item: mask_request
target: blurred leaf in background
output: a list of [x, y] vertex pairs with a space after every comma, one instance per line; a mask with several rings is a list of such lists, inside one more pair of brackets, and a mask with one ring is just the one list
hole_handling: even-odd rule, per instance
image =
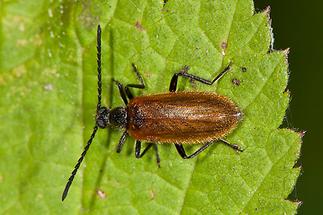
[[[27, 1], [23, 2], [7, 1], [2, 3], [1, 11], [0, 106], [1, 128], [0, 137], [0, 212], [8, 214], [45, 214], [66, 212], [70, 214], [85, 212], [121, 214], [190, 214], [194, 213], [207, 214], [232, 213], [291, 214], [295, 213], [299, 203], [286, 200], [299, 174], [299, 168], [292, 168], [299, 156], [300, 144], [300, 135], [288, 129], [279, 129], [289, 102], [289, 95], [285, 90], [288, 78], [287, 51], [272, 51], [268, 9], [255, 15], [252, 0], [208, 1], [155, 1], [151, 0], [131, 1], [98, 1]], [[112, 77], [123, 83], [136, 83], [136, 78], [131, 69], [131, 63], [136, 62], [148, 88], [144, 91], [133, 90], [136, 96], [167, 91], [171, 75], [185, 65], [191, 65], [191, 73], [210, 79], [233, 60], [232, 70], [215, 86], [204, 86], [184, 80], [180, 82], [180, 90], [211, 91], [230, 97], [244, 111], [244, 119], [237, 129], [226, 139], [245, 148], [243, 153], [237, 154], [231, 149], [222, 145], [215, 145], [196, 159], [182, 161], [173, 146], [163, 144], [160, 148], [162, 168], [158, 169], [152, 152], [139, 161], [134, 158], [133, 139], [129, 138], [123, 152], [116, 155], [115, 147], [122, 132], [116, 130], [100, 131], [92, 146], [63, 204], [60, 199], [66, 181], [93, 127], [96, 104], [96, 26], [100, 23], [103, 28], [103, 68], [104, 104], [115, 107], [123, 104], [111, 80]]]

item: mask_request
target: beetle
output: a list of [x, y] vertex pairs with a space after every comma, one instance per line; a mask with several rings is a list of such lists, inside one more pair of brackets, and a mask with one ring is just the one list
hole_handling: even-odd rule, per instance
[[[120, 128], [124, 131], [118, 143], [116, 151], [120, 153], [127, 137], [130, 136], [136, 140], [135, 145], [135, 158], [141, 158], [152, 146], [155, 150], [158, 167], [160, 162], [158, 151], [157, 143], [164, 143], [175, 144], [178, 153], [183, 159], [187, 159], [195, 157], [218, 140], [239, 152], [243, 151], [237, 145], [231, 144], [222, 138], [228, 134], [237, 126], [243, 115], [239, 107], [228, 98], [214, 93], [196, 92], [176, 92], [178, 77], [181, 76], [208, 85], [212, 85], [229, 71], [231, 63], [218, 75], [211, 81], [188, 73], [189, 67], [185, 66], [182, 70], [174, 74], [171, 80], [168, 93], [149, 95], [134, 97], [129, 88], [135, 88], [144, 89], [145, 85], [143, 79], [138, 70], [135, 64], [132, 64], [133, 69], [140, 83], [123, 85], [119, 82], [114, 80], [118, 88], [121, 97], [125, 105], [124, 107], [108, 108], [101, 105], [101, 94], [102, 90], [101, 71], [101, 28], [98, 24], [97, 33], [97, 61], [98, 83], [98, 100], [96, 114], [96, 122], [92, 133], [77, 163], [74, 168], [62, 194], [62, 202], [66, 197], [70, 187], [77, 172], [94, 138], [98, 128], [116, 127]], [[200, 148], [190, 155], [187, 155], [182, 144], [199, 144], [205, 143]], [[146, 141], [149, 143], [141, 153], [141, 141]]]

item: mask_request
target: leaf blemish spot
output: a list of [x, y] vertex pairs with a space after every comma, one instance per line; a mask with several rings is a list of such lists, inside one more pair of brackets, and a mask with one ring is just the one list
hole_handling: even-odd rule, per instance
[[48, 11], [48, 15], [51, 19], [53, 17], [53, 13], [51, 8], [49, 8]]
[[225, 55], [225, 53], [227, 46], [227, 42], [223, 42], [221, 43], [222, 55]]
[[105, 199], [106, 198], [106, 194], [103, 190], [99, 189], [97, 189], [96, 193], [99, 198], [101, 199]]
[[53, 85], [49, 83], [45, 85], [44, 86], [44, 90], [47, 91], [52, 91], [53, 89]]
[[16, 43], [17, 45], [18, 46], [26, 46], [28, 43], [28, 41], [24, 39], [19, 39], [19, 41], [18, 39]]
[[22, 32], [26, 31], [25, 30], [25, 26], [22, 22], [19, 26], [19, 30]]
[[235, 86], [240, 86], [241, 81], [239, 79], [233, 78], [232, 80], [232, 84], [237, 85]]
[[247, 68], [245, 67], [241, 67], [241, 71], [243, 72], [247, 72]]
[[16, 78], [20, 78], [21, 77], [25, 74], [26, 74], [27, 71], [24, 65], [20, 66], [19, 66], [13, 70], [13, 74]]
[[140, 22], [138, 21], [136, 21], [135, 26], [139, 31], [144, 31], [144, 29]]
[[150, 199], [150, 200], [154, 200], [156, 196], [156, 193], [152, 190], [151, 189], [149, 193]]

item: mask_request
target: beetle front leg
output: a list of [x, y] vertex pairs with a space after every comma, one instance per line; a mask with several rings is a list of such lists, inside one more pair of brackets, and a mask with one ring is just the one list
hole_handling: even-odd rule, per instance
[[143, 79], [138, 70], [137, 66], [133, 63], [132, 64], [133, 70], [135, 73], [140, 83], [141, 84], [127, 84], [125, 88], [125, 91], [129, 99], [132, 99], [133, 98], [133, 94], [131, 92], [129, 88], [133, 88], [144, 89], [145, 87], [145, 85]]
[[117, 148], [116, 152], [119, 153], [120, 153], [125, 142], [128, 135], [127, 131], [125, 131], [122, 135], [117, 146]]
[[120, 95], [122, 99], [126, 106], [128, 103], [128, 102], [126, 94], [124, 90], [124, 89], [123, 85], [119, 82], [113, 79], [113, 80], [116, 84], [118, 88], [119, 92]]

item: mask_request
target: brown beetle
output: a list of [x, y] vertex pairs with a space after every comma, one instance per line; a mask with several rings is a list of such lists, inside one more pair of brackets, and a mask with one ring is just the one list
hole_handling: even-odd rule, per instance
[[[239, 109], [229, 98], [212, 93], [192, 92], [176, 92], [178, 76], [182, 76], [208, 85], [211, 85], [222, 77], [230, 69], [230, 65], [225, 68], [220, 74], [211, 81], [187, 73], [189, 67], [185, 66], [182, 70], [174, 74], [170, 82], [169, 93], [153, 95], [134, 97], [128, 88], [135, 88], [144, 89], [145, 87], [143, 80], [138, 71], [137, 67], [133, 63], [132, 66], [140, 84], [129, 84], [124, 87], [121, 83], [115, 81], [118, 87], [120, 95], [126, 106], [111, 109], [101, 106], [101, 93], [102, 89], [101, 74], [101, 29], [98, 25], [97, 34], [98, 94], [98, 100], [96, 118], [96, 123], [93, 132], [84, 149], [67, 183], [62, 196], [62, 202], [66, 197], [75, 175], [89, 148], [94, 138], [98, 128], [105, 128], [109, 126], [118, 127], [124, 130], [117, 147], [117, 151], [119, 154], [128, 135], [136, 139], [135, 154], [136, 158], [141, 158], [149, 148], [154, 147], [156, 154], [158, 167], [160, 160], [158, 152], [157, 143], [174, 143], [177, 150], [181, 157], [185, 159], [193, 158], [215, 142], [219, 140], [237, 151], [242, 151], [237, 145], [229, 143], [222, 138], [231, 132], [236, 126], [242, 116], [242, 112]], [[204, 142], [204, 145], [190, 155], [187, 155], [182, 144], [199, 144]], [[141, 141], [145, 141], [149, 142], [146, 148], [141, 153]]]

